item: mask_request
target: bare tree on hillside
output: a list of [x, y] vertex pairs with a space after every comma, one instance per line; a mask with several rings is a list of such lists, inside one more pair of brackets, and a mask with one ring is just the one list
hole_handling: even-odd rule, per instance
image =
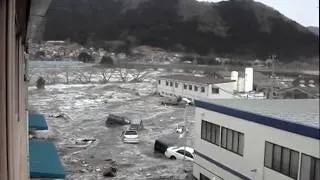
[[137, 69], [132, 72], [133, 80], [132, 78], [131, 82], [142, 82], [143, 80], [149, 73], [148, 71], [144, 71], [140, 69]]
[[57, 70], [55, 69], [53, 70], [51, 70], [47, 71], [46, 76], [47, 81], [48, 79], [48, 84], [56, 84], [58, 81], [58, 74], [59, 74]]
[[111, 78], [113, 76], [114, 70], [115, 69], [102, 69], [99, 71], [99, 75], [102, 77], [102, 81], [100, 82], [104, 83], [108, 82]]
[[35, 74], [35, 70], [30, 68], [28, 71], [28, 77], [30, 83], [33, 77], [34, 79]]
[[70, 78], [72, 74], [71, 71], [72, 70], [67, 67], [63, 69], [64, 73], [63, 71], [63, 75], [65, 79], [66, 84], [69, 84], [70, 82]]
[[89, 70], [91, 71], [82, 72], [78, 72], [78, 76], [77, 80], [78, 79], [80, 83], [89, 83], [91, 82], [94, 75], [95, 74], [97, 73], [93, 70]]

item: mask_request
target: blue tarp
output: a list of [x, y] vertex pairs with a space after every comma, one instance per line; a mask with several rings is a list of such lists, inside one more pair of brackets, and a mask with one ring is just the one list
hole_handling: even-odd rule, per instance
[[32, 130], [30, 129], [37, 130], [48, 130], [48, 126], [44, 116], [42, 114], [34, 113], [29, 113], [29, 129]]
[[58, 154], [55, 147], [53, 143], [30, 139], [29, 142], [29, 159], [30, 177], [33, 178], [56, 178], [63, 179], [65, 178], [65, 174], [64, 169], [61, 164]]

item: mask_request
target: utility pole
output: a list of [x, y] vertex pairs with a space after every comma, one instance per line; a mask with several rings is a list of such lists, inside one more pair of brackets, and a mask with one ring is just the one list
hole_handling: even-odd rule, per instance
[[271, 58], [272, 56], [272, 80], [271, 95], [271, 99], [274, 99], [275, 88], [276, 84], [276, 76], [275, 72], [276, 68], [276, 55], [272, 55]]
[[187, 116], [186, 118], [188, 106], [189, 104], [187, 103], [185, 107], [184, 114], [184, 143], [185, 141], [184, 148], [184, 153], [183, 164], [184, 170], [186, 170], [185, 167], [185, 157], [186, 151], [187, 137], [187, 133], [186, 135], [187, 131]]
[[187, 100], [183, 98], [183, 101], [187, 102], [186, 103], [185, 109], [184, 112], [184, 132], [183, 130], [184, 134], [184, 154], [183, 163], [184, 171], [187, 172], [186, 165], [186, 152], [187, 140], [188, 124], [188, 113], [189, 111], [189, 115], [192, 108], [193, 108], [191, 104], [190, 105], [191, 101], [189, 100]]

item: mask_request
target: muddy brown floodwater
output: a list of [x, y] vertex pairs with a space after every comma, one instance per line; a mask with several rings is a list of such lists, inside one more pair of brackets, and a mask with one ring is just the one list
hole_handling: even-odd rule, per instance
[[[49, 127], [49, 131], [37, 132], [37, 137], [49, 140], [54, 142], [56, 146], [66, 172], [66, 179], [73, 180], [120, 179], [122, 180], [157, 179], [185, 179], [187, 174], [184, 171], [183, 162], [178, 160], [174, 161], [165, 158], [161, 155], [154, 153], [153, 146], [156, 139], [165, 135], [174, 134], [177, 123], [183, 122], [184, 108], [165, 106], [160, 105], [161, 97], [153, 95], [156, 86], [149, 82], [143, 82], [141, 83], [119, 83], [97, 84], [75, 85], [63, 85], [59, 84], [47, 86], [45, 90], [38, 90], [32, 87], [29, 88], [29, 100], [30, 108], [44, 114], [47, 120]], [[125, 144], [120, 139], [121, 131], [126, 127], [105, 128], [105, 119], [110, 113], [126, 116], [130, 119], [137, 118], [142, 118], [145, 129], [139, 132], [141, 142], [138, 144]], [[112, 178], [103, 177], [103, 170], [112, 166], [118, 169], [117, 176]], [[193, 118], [189, 117], [190, 130], [187, 139], [187, 145], [192, 146], [192, 136]], [[188, 171], [192, 171], [192, 162], [187, 162], [185, 167]], [[63, 113], [63, 117], [56, 118], [55, 116]]]

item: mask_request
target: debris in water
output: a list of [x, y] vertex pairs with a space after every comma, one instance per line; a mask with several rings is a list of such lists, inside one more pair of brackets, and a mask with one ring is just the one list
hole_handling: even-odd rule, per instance
[[117, 172], [117, 168], [113, 167], [108, 167], [110, 168], [105, 169], [103, 173], [103, 176], [106, 177], [115, 177]]

